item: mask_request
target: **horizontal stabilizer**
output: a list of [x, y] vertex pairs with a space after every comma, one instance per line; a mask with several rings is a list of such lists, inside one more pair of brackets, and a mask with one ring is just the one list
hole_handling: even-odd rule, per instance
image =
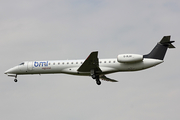
[[172, 36], [164, 36], [160, 42], [162, 45], [168, 46], [168, 48], [175, 48], [175, 46], [170, 43], [176, 42], [174, 41], [170, 41], [170, 37]]

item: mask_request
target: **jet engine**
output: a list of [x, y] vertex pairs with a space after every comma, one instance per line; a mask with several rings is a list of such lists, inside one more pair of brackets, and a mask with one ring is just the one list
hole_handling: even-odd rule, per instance
[[118, 62], [123, 63], [128, 63], [139, 62], [143, 60], [143, 55], [135, 54], [120, 54], [119, 56], [118, 54], [117, 60]]

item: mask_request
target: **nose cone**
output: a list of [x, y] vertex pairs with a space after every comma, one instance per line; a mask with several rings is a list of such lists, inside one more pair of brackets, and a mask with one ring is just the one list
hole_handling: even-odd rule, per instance
[[16, 67], [11, 68], [4, 72], [6, 73], [3, 74], [15, 74], [19, 71], [18, 66], [14, 66]]

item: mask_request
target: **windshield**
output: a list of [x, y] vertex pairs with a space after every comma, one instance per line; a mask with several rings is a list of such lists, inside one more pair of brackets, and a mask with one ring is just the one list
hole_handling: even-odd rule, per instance
[[24, 65], [24, 61], [23, 63], [19, 64], [20, 65]]

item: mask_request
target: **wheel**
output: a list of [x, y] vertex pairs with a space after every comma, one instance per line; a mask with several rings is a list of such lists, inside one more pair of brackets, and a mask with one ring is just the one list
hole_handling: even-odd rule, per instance
[[101, 81], [100, 80], [96, 80], [97, 85], [101, 85]]
[[96, 79], [96, 75], [93, 74], [92, 77], [94, 79]]
[[14, 78], [14, 82], [17, 82], [19, 80], [15, 79]]

